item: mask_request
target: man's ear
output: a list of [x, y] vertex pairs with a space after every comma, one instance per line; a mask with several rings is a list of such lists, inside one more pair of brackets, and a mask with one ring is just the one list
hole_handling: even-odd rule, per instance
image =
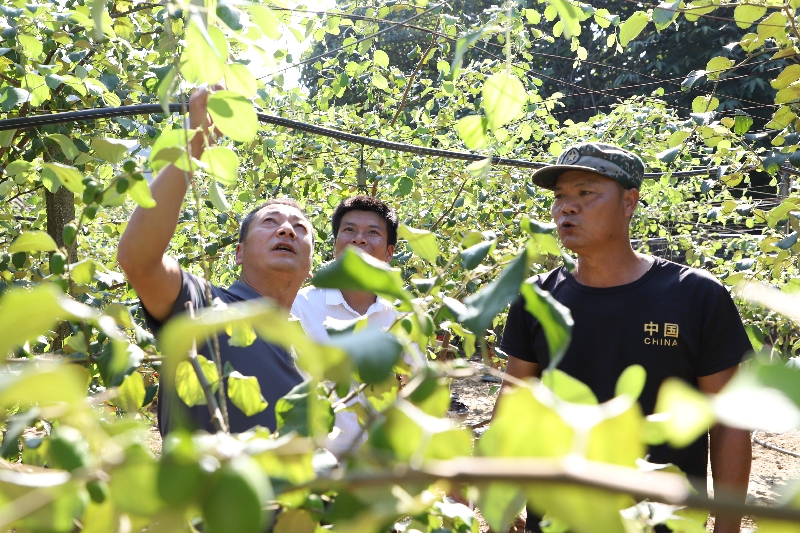
[[235, 264], [240, 266], [243, 262], [243, 251], [244, 247], [243, 243], [239, 242], [236, 246], [235, 251]]
[[395, 246], [396, 245], [387, 245], [387, 255], [385, 260], [388, 264], [392, 259], [394, 254]]
[[639, 190], [634, 188], [625, 190], [623, 194], [623, 198], [624, 212], [626, 217], [631, 218], [638, 204], [639, 198]]

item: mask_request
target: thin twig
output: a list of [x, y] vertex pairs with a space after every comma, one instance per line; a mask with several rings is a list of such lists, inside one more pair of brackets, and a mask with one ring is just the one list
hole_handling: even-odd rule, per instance
[[771, 450], [785, 454], [796, 458], [800, 458], [800, 453], [794, 452], [759, 439], [754, 436], [753, 438], [753, 442]]
[[[427, 61], [429, 55], [436, 43], [437, 37], [434, 35], [425, 53], [421, 56], [420, 60], [408, 80], [403, 96], [396, 112], [389, 126], [393, 128], [397, 120], [404, 108], [408, 94], [416, 76], [424, 63]], [[438, 31], [440, 25], [441, 19], [438, 19], [434, 32]]]
[[366, 387], [366, 383], [361, 383], [359, 386], [353, 389], [345, 396], [331, 405], [334, 410], [340, 405], [344, 405], [363, 391]]
[[[228, 433], [228, 428], [216, 399], [210, 383], [204, 373], [197, 357], [196, 341], [193, 340], [191, 349], [189, 353], [189, 359], [199, 381], [205, 397], [210, 415], [211, 415], [211, 420], [217, 431]], [[194, 310], [192, 302], [187, 302], [186, 307], [191, 318], [194, 318]], [[221, 374], [218, 378], [221, 383]]]

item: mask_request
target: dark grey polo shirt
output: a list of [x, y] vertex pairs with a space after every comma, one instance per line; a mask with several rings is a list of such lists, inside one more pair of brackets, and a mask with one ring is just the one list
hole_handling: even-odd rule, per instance
[[[262, 394], [268, 403], [267, 409], [249, 417], [228, 400], [227, 405], [231, 432], [242, 432], [259, 425], [274, 431], [276, 427], [275, 406], [278, 400], [303, 381], [292, 356], [283, 349], [258, 338], [249, 347], [235, 347], [228, 344], [229, 336], [223, 332], [219, 336], [219, 342], [222, 364], [230, 363], [235, 370], [246, 376], [256, 376], [260, 385]], [[201, 429], [214, 432], [207, 406], [203, 405], [189, 407], [178, 397], [173, 388], [168, 391], [164, 388], [173, 385], [162, 382], [159, 391], [158, 417], [161, 434], [165, 435], [176, 425], [175, 416], [186, 420], [190, 429]], [[187, 302], [192, 302], [196, 310], [207, 305], [205, 295], [205, 280], [182, 270], [182, 286], [172, 311], [172, 316], [185, 312]], [[217, 298], [226, 303], [231, 303], [262, 298], [256, 291], [241, 281], [236, 281], [228, 290], [211, 285], [212, 299]], [[163, 324], [155, 320], [143, 307], [147, 325], [155, 335]], [[198, 353], [212, 361], [207, 345], [198, 348]]]

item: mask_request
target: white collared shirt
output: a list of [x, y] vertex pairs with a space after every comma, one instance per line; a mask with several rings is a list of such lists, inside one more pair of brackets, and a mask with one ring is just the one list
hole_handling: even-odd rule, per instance
[[370, 325], [386, 329], [392, 326], [397, 317], [392, 303], [378, 296], [363, 316], [357, 312], [347, 303], [339, 289], [325, 289], [309, 286], [300, 290], [292, 306], [291, 314], [298, 318], [306, 334], [317, 342], [325, 342], [329, 340], [329, 335], [325, 325], [345, 324], [366, 316]]
[[[387, 329], [392, 326], [397, 318], [393, 305], [388, 300], [378, 297], [363, 316], [347, 303], [339, 289], [325, 289], [309, 286], [300, 290], [292, 306], [291, 314], [299, 320], [306, 334], [315, 341], [320, 343], [329, 341], [329, 334], [325, 326], [330, 325], [336, 326], [337, 321], [342, 325], [363, 317], [367, 318], [369, 325]], [[325, 448], [339, 459], [358, 439], [362, 445], [367, 436], [366, 432], [362, 432], [356, 412], [340, 411], [335, 414], [335, 428], [326, 441]], [[351, 405], [357, 401], [368, 408], [369, 402], [360, 394], [347, 405]]]

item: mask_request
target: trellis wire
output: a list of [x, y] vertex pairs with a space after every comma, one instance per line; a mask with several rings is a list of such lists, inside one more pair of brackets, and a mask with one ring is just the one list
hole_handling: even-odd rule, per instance
[[[263, 113], [256, 113], [260, 122], [348, 142], [392, 151], [410, 153], [418, 155], [475, 162], [485, 160], [489, 156], [457, 151], [425, 147], [364, 136]], [[81, 121], [124, 116], [152, 114], [163, 114], [164, 110], [160, 104], [141, 104], [126, 106], [87, 109], [76, 111], [36, 115], [0, 120], [0, 131], [10, 130]], [[645, 179], [657, 179], [666, 175], [679, 178], [707, 176], [717, 171], [715, 167], [706, 169], [670, 172], [645, 173]], [[492, 156], [492, 164], [527, 169], [541, 169], [551, 164]], [[181, 104], [169, 104], [169, 112], [179, 113], [183, 110]], [[784, 167], [781, 171], [800, 176], [798, 171]]]

